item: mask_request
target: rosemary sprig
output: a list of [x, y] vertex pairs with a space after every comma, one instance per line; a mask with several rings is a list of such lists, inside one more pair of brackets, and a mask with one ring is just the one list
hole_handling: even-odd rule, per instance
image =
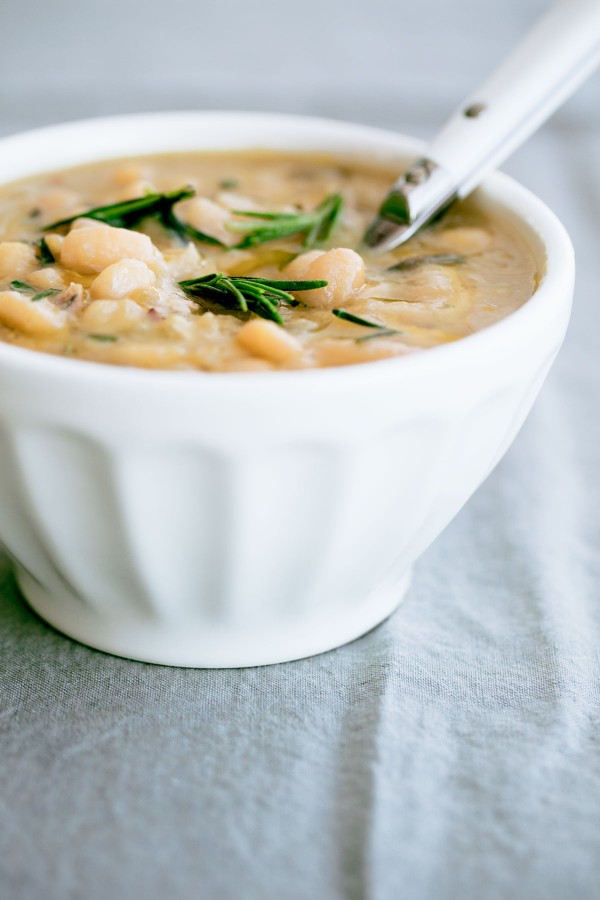
[[332, 232], [340, 216], [343, 206], [343, 197], [339, 194], [332, 194], [326, 198], [311, 212], [286, 213], [234, 210], [235, 214], [253, 219], [263, 219], [267, 224], [255, 228], [254, 222], [232, 222], [227, 225], [228, 229], [235, 232], [247, 232], [236, 247], [242, 249], [252, 247], [258, 244], [299, 234], [304, 234], [304, 247], [313, 247], [326, 241]]
[[218, 239], [196, 229], [176, 216], [173, 207], [181, 201], [195, 196], [195, 190], [189, 186], [167, 193], [150, 193], [143, 197], [95, 208], [71, 217], [54, 222], [44, 228], [45, 231], [58, 230], [69, 225], [78, 218], [91, 218], [116, 227], [134, 228], [147, 218], [158, 218], [164, 227], [175, 232], [181, 237], [187, 237], [217, 246], [225, 246]]
[[317, 280], [308, 281], [274, 280], [257, 277], [227, 276], [221, 273], [214, 273], [198, 278], [179, 282], [179, 285], [190, 298], [201, 305], [203, 300], [216, 306], [221, 312], [242, 313], [252, 312], [263, 318], [272, 320], [283, 326], [283, 320], [277, 310], [282, 303], [293, 307], [299, 303], [290, 292], [310, 290], [327, 286], [327, 281]]
[[58, 230], [69, 225], [78, 218], [91, 218], [118, 227], [132, 228], [140, 223], [144, 218], [157, 217], [164, 223], [172, 212], [172, 207], [177, 203], [195, 195], [195, 190], [189, 186], [180, 189], [166, 193], [149, 193], [142, 197], [94, 208], [82, 213], [56, 221], [44, 227], [44, 231]]
[[47, 289], [38, 292], [37, 288], [25, 282], [18, 280], [13, 280], [10, 284], [10, 288], [21, 293], [32, 294], [31, 301], [34, 302], [38, 301], [46, 297], [62, 293], [62, 289]]
[[376, 329], [376, 333], [368, 334], [356, 339], [356, 342], [362, 342], [377, 337], [396, 335], [403, 333], [396, 329], [390, 328], [368, 320], [338, 308], [332, 310], [333, 314], [341, 319], [355, 324], [373, 329]]
[[387, 271], [405, 271], [414, 269], [427, 264], [432, 264], [450, 266], [462, 264], [466, 262], [466, 257], [454, 254], [432, 254], [406, 258], [388, 268]]

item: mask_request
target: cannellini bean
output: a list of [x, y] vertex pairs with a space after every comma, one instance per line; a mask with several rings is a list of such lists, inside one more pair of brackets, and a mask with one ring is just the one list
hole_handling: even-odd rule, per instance
[[22, 278], [38, 265], [34, 248], [30, 245], [24, 242], [2, 242], [0, 245], [0, 281], [8, 281]]
[[47, 234], [45, 237], [46, 243], [50, 251], [55, 259], [59, 259], [62, 246], [64, 242], [64, 236], [57, 234]]
[[254, 355], [275, 363], [288, 363], [295, 360], [300, 361], [302, 354], [302, 347], [300, 343], [295, 337], [275, 323], [262, 319], [254, 319], [245, 323], [240, 329], [236, 337], [237, 341], [245, 350]]
[[95, 278], [90, 287], [90, 294], [93, 299], [105, 298], [110, 299], [119, 299], [129, 296], [134, 290], [153, 286], [156, 281], [156, 275], [144, 262], [138, 259], [123, 259], [107, 267]]
[[7, 326], [34, 336], [46, 336], [60, 331], [66, 325], [66, 314], [55, 306], [45, 298], [37, 301], [32, 301], [31, 296], [14, 291], [2, 291], [0, 295], [0, 321]]
[[226, 223], [230, 221], [231, 216], [230, 211], [216, 203], [204, 197], [195, 197], [177, 204], [175, 208], [177, 215], [194, 228], [218, 240], [227, 246], [231, 246], [239, 241], [239, 236], [226, 228]]
[[459, 254], [472, 254], [482, 252], [492, 244], [492, 235], [483, 228], [464, 226], [445, 229], [437, 234], [431, 234], [437, 250], [438, 249]]
[[105, 226], [105, 223], [99, 220], [82, 215], [77, 218], [71, 223], [70, 230], [72, 231], [84, 228], [96, 228]]
[[355, 251], [345, 248], [336, 248], [328, 251], [313, 251], [299, 256], [288, 265], [284, 271], [286, 276], [293, 279], [314, 280], [325, 280], [329, 283], [325, 287], [298, 293], [298, 298], [305, 304], [310, 306], [329, 309], [342, 305], [355, 296], [365, 282], [365, 266], [363, 260]]
[[47, 267], [30, 273], [27, 277], [28, 283], [42, 291], [48, 289], [62, 289], [66, 286], [64, 280], [58, 270], [51, 267]]
[[324, 340], [314, 343], [314, 358], [318, 366], [328, 367], [348, 365], [389, 358], [400, 355], [406, 351], [402, 346], [382, 339], [359, 343], [352, 340], [339, 339], [335, 340]]
[[304, 279], [308, 278], [308, 269], [311, 264], [325, 255], [325, 251], [321, 250], [311, 250], [297, 256], [286, 266], [285, 271], [291, 277], [295, 279]]
[[159, 256], [158, 252], [147, 235], [125, 229], [100, 224], [94, 227], [73, 228], [65, 238], [60, 255], [60, 262], [65, 267], [86, 274], [101, 272], [109, 266], [124, 259], [137, 259], [149, 262], [157, 260]]
[[80, 320], [83, 328], [88, 332], [109, 333], [126, 331], [137, 324], [147, 316], [147, 311], [132, 300], [127, 299], [121, 300], [106, 300], [102, 299], [93, 301], [83, 312]]

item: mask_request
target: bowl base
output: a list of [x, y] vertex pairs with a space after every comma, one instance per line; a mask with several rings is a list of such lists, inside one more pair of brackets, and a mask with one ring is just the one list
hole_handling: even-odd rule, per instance
[[42, 619], [67, 636], [96, 649], [118, 656], [149, 663], [194, 668], [235, 668], [288, 662], [328, 651], [356, 639], [384, 621], [402, 601], [409, 587], [412, 573], [411, 568], [391, 587], [374, 591], [360, 603], [349, 608], [340, 603], [336, 609], [316, 610], [298, 622], [291, 618], [270, 629], [262, 626], [254, 633], [246, 627], [233, 632], [230, 623], [216, 624], [189, 621], [176, 625], [156, 620], [125, 620], [101, 616], [67, 591], [58, 595], [47, 591], [19, 567], [16, 574], [19, 586], [27, 602]]

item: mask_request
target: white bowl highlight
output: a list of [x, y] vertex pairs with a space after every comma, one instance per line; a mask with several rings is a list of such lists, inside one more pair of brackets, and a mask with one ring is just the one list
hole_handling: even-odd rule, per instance
[[[0, 343], [0, 539], [14, 560], [21, 588], [35, 610], [57, 628], [91, 646], [131, 658], [182, 666], [242, 666], [286, 661], [331, 649], [371, 629], [398, 605], [408, 585], [411, 564], [453, 517], [505, 452], [529, 411], [563, 339], [569, 316], [574, 277], [573, 251], [567, 234], [552, 213], [535, 197], [506, 176], [493, 175], [480, 192], [481, 200], [512, 220], [525, 235], [546, 274], [532, 299], [505, 319], [458, 342], [395, 359], [334, 369], [265, 373], [215, 373], [137, 370], [55, 357]], [[328, 120], [245, 113], [172, 113], [83, 121], [0, 139], [0, 181], [106, 158], [166, 151], [259, 147], [338, 152], [388, 160], [419, 154], [420, 144], [401, 135]]]

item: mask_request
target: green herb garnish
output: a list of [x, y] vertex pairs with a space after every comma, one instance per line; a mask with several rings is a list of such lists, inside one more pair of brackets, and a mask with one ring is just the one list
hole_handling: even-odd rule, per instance
[[407, 258], [388, 268], [387, 271], [402, 271], [411, 270], [427, 264], [432, 264], [450, 266], [462, 264], [466, 262], [466, 257], [454, 254], [433, 254]]
[[164, 221], [168, 218], [173, 206], [179, 202], [195, 195], [195, 190], [189, 186], [167, 193], [150, 193], [142, 197], [95, 208], [61, 220], [56, 221], [44, 227], [44, 231], [48, 231], [60, 229], [71, 224], [78, 218], [90, 218], [117, 227], [131, 228], [137, 225], [145, 218], [156, 217]]
[[10, 288], [17, 291], [24, 293], [36, 293], [36, 288], [29, 284], [25, 282], [17, 280], [13, 280], [10, 284]]
[[222, 190], [231, 190], [237, 188], [239, 185], [239, 181], [233, 178], [225, 178], [219, 182], [219, 188]]
[[59, 289], [47, 289], [36, 294], [31, 298], [32, 302], [38, 301], [44, 298], [58, 294], [63, 292]]
[[30, 299], [33, 303], [46, 297], [62, 293], [62, 289], [47, 289], [38, 292], [37, 288], [25, 282], [17, 280], [15, 280], [10, 283], [10, 288], [21, 293], [33, 294]]
[[108, 334], [89, 334], [87, 338], [100, 342], [111, 343], [115, 342], [118, 338], [114, 335]]
[[375, 338], [398, 335], [403, 333], [395, 329], [381, 327], [376, 329], [373, 333], [368, 334], [355, 339], [355, 343], [362, 343], [371, 340]]
[[221, 273], [215, 273], [198, 278], [179, 282], [180, 286], [190, 298], [201, 305], [203, 301], [208, 301], [208, 309], [211, 304], [221, 311], [233, 313], [246, 313], [251, 312], [263, 318], [272, 320], [282, 325], [283, 321], [277, 309], [283, 303], [290, 306], [298, 305], [298, 300], [289, 292], [310, 290], [327, 286], [327, 281], [317, 280], [306, 281], [274, 280], [257, 277], [227, 276]]
[[402, 334], [402, 332], [392, 328], [387, 327], [360, 317], [341, 309], [332, 309], [334, 315], [341, 319], [355, 324], [377, 330], [371, 334], [355, 339], [358, 342], [363, 342], [372, 338]]
[[232, 231], [247, 233], [235, 247], [242, 249], [269, 241], [288, 237], [297, 234], [304, 234], [304, 247], [313, 247], [327, 241], [340, 216], [344, 201], [340, 194], [329, 195], [313, 212], [283, 213], [234, 210], [235, 215], [264, 220], [269, 223], [256, 228], [254, 223], [238, 222], [228, 223], [227, 228]]
[[39, 242], [36, 243], [36, 252], [39, 260], [44, 266], [55, 262], [55, 258], [47, 243], [45, 238], [41, 238]]
[[[173, 208], [177, 203], [195, 195], [195, 191], [191, 186], [167, 193], [150, 193], [143, 197], [95, 208], [54, 222], [44, 227], [44, 231], [59, 230], [70, 225], [78, 218], [90, 218], [116, 227], [133, 228], [146, 218], [158, 218], [164, 226], [182, 236], [219, 246], [224, 246], [222, 242], [184, 222], [175, 215]], [[256, 228], [254, 223], [231, 222], [227, 227], [233, 231], [247, 232], [237, 247], [243, 248], [295, 234], [305, 234], [304, 245], [311, 248], [327, 240], [339, 217], [343, 204], [342, 195], [336, 194], [328, 197], [312, 212], [286, 213], [277, 213], [245, 211], [234, 211], [236, 215], [265, 220], [268, 224]]]
[[175, 232], [182, 237], [190, 237], [196, 240], [219, 246], [224, 246], [221, 241], [196, 229], [176, 216], [173, 207], [181, 201], [195, 196], [195, 190], [189, 186], [167, 193], [150, 193], [143, 197], [95, 208], [71, 217], [57, 221], [45, 227], [45, 231], [60, 229], [69, 225], [78, 218], [90, 218], [115, 227], [134, 228], [147, 218], [158, 218], [164, 227]]

